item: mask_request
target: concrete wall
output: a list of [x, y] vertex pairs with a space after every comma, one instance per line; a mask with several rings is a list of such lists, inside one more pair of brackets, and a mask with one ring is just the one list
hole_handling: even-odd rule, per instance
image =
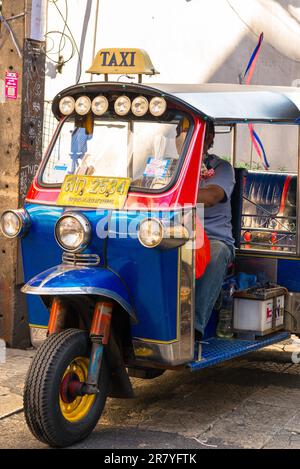
[[[152, 0], [148, 2], [139, 0], [100, 0], [96, 28], [96, 50], [105, 47], [138, 47], [146, 49], [152, 59], [154, 65], [160, 72], [159, 77], [145, 78], [145, 82], [153, 83], [158, 82], [198, 83], [209, 82], [239, 83], [248, 61], [262, 31], [264, 32], [265, 40], [260, 58], [253, 79], [253, 84], [284, 85], [300, 82], [300, 0]], [[274, 169], [283, 166], [279, 156], [286, 152], [285, 141], [292, 142], [288, 151], [289, 159], [293, 161], [293, 169], [296, 169], [296, 154], [294, 134], [286, 130], [283, 139], [276, 139], [276, 132], [272, 128], [262, 131], [263, 140]], [[74, 83], [78, 66], [78, 56], [75, 50], [75, 56], [62, 68], [62, 74], [56, 75], [52, 64], [49, 60], [48, 75], [46, 82], [46, 96], [49, 100], [61, 89]], [[80, 81], [88, 81], [92, 78], [84, 72], [92, 63], [97, 1], [92, 0], [82, 60], [82, 73]], [[89, 2], [85, 0], [72, 0], [72, 6], [68, 12], [68, 23], [79, 48], [84, 21], [85, 12]], [[249, 161], [252, 153], [249, 132], [245, 129], [239, 132], [238, 141], [242, 146], [240, 150], [240, 160]], [[49, 2], [47, 31], [62, 29], [63, 24], [55, 6]], [[220, 145], [216, 144], [216, 151], [225, 155], [231, 152], [227, 143], [223, 149], [224, 139]], [[62, 55], [66, 58], [70, 53], [70, 44], [67, 39]], [[49, 49], [54, 39], [57, 45], [58, 34], [48, 34]], [[64, 14], [64, 2], [59, 0], [56, 4]], [[57, 55], [50, 52], [48, 57], [57, 60]]]

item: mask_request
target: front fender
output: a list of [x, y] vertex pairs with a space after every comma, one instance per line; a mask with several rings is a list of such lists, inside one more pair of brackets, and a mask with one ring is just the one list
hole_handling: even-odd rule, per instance
[[130, 298], [130, 294], [126, 285], [117, 274], [107, 268], [72, 266], [61, 264], [39, 274], [33, 278], [23, 286], [22, 292], [27, 294], [55, 296], [66, 295], [98, 295], [110, 298], [120, 304], [128, 313], [133, 321], [137, 323], [134, 307]]

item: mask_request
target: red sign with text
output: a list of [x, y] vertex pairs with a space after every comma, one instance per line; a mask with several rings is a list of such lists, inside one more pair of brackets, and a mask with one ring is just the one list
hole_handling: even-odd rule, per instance
[[6, 72], [5, 77], [5, 98], [8, 99], [17, 99], [18, 93], [18, 73], [16, 72]]

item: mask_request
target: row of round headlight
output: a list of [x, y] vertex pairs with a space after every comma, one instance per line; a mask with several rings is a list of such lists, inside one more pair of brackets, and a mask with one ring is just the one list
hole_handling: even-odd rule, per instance
[[[62, 249], [71, 252], [76, 252], [84, 250], [89, 244], [91, 237], [91, 226], [87, 218], [81, 214], [74, 213], [72, 214], [64, 214], [57, 222], [55, 228], [55, 236], [56, 240]], [[161, 242], [163, 238], [163, 225], [158, 219], [144, 219], [139, 226], [138, 235], [138, 239], [144, 247], [151, 248], [157, 247]]]
[[[149, 101], [143, 96], [139, 96], [131, 101], [129, 97], [125, 95], [122, 95], [117, 98], [114, 104], [115, 113], [121, 116], [127, 115], [131, 110], [134, 115], [138, 117], [144, 116], [149, 110], [152, 115], [159, 118], [166, 111], [167, 105], [166, 100], [161, 97], [154, 97]], [[92, 100], [92, 102], [88, 96], [81, 96], [76, 100], [71, 96], [67, 96], [61, 99], [59, 103], [59, 110], [64, 115], [71, 115], [74, 111], [80, 115], [85, 115], [92, 111], [95, 115], [100, 116], [106, 113], [109, 107], [109, 103], [106, 97], [102, 95], [99, 95]]]
[[[90, 223], [86, 217], [79, 213], [65, 214], [60, 217], [55, 226], [55, 237], [57, 242], [63, 250], [70, 252], [77, 252], [86, 249], [91, 240], [92, 230]], [[30, 217], [28, 213], [25, 209], [5, 211], [2, 215], [0, 221], [0, 227], [3, 234], [9, 238], [22, 237], [26, 235], [30, 226]], [[154, 218], [141, 220], [138, 230], [138, 238], [141, 244], [147, 248], [155, 248], [162, 244], [163, 240], [168, 234], [168, 230], [164, 226], [160, 220]], [[182, 238], [183, 241], [187, 241], [189, 237], [187, 230], [183, 226], [179, 226], [180, 232], [178, 238]]]

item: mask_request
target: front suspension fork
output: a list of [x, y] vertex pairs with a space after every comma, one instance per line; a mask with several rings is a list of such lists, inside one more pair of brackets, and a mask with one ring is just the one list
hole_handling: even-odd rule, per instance
[[92, 348], [88, 371], [88, 377], [83, 390], [85, 394], [94, 394], [99, 392], [98, 385], [102, 362], [103, 358], [104, 346], [108, 344], [110, 332], [111, 320], [113, 307], [112, 303], [106, 302], [98, 302], [95, 307], [90, 333], [90, 337], [92, 344]]
[[[92, 323], [90, 331], [90, 337], [92, 344], [91, 354], [89, 364], [87, 381], [84, 383], [77, 384], [73, 392], [77, 395], [92, 394], [99, 392], [98, 385], [102, 362], [103, 358], [104, 346], [108, 344], [110, 333], [111, 320], [113, 307], [112, 303], [105, 301], [96, 303], [94, 311]], [[66, 314], [66, 310], [63, 301], [59, 298], [54, 298], [52, 305], [48, 328], [48, 335], [61, 332], [63, 330]]]

